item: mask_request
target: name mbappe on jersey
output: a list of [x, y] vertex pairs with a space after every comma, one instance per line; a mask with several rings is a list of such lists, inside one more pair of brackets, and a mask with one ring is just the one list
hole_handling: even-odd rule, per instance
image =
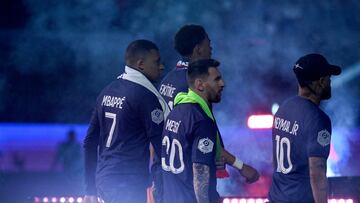
[[116, 108], [122, 109], [122, 106], [126, 98], [127, 97], [118, 97], [106, 95], [104, 95], [103, 98], [101, 105], [104, 106]]

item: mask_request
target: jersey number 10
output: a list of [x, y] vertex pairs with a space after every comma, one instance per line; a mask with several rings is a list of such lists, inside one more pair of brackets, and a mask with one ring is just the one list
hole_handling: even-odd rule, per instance
[[[275, 140], [276, 138], [276, 150], [277, 168], [277, 172], [282, 172], [283, 174], [287, 174], [291, 171], [293, 166], [291, 161], [290, 156], [291, 149], [290, 140], [286, 137], [282, 137], [281, 140], [279, 135], [276, 135]], [[289, 167], [285, 168], [284, 161], [284, 156], [285, 158], [284, 151], [284, 145], [286, 145], [286, 150], [287, 148], [286, 155], [287, 160], [288, 164], [288, 166]]]

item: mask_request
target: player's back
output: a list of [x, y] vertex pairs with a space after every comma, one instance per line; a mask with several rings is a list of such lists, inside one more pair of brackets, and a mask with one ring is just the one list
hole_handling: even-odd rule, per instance
[[[210, 136], [211, 132], [216, 132], [216, 125], [209, 119], [198, 104], [178, 104], [171, 112], [164, 125], [162, 147], [162, 165], [163, 173], [164, 195], [164, 202], [192, 203], [196, 201], [193, 184], [193, 163], [198, 161], [195, 154], [196, 153], [196, 146], [195, 149], [193, 144], [198, 143], [201, 138], [193, 136], [198, 124], [208, 123], [207, 128], [208, 126], [209, 136], [213, 137], [211, 143], [214, 144], [215, 133]], [[211, 160], [209, 165], [210, 169], [210, 185], [209, 191], [210, 199], [217, 199], [215, 169], [215, 148], [213, 152], [205, 151]]]
[[[143, 175], [143, 177], [148, 177], [149, 150], [149, 141], [148, 134], [145, 123], [151, 121], [146, 121], [145, 116], [147, 110], [146, 106], [151, 106], [153, 109], [157, 107], [161, 109], [155, 96], [148, 90], [142, 86], [124, 79], [118, 79], [106, 87], [101, 93], [98, 98], [96, 106], [98, 115], [100, 133], [99, 146], [99, 151], [97, 173], [98, 179], [110, 175]], [[162, 129], [159, 126], [159, 137]]]
[[159, 91], [171, 109], [173, 109], [173, 103], [176, 95], [180, 92], [187, 92], [188, 90], [188, 86], [186, 77], [187, 71], [187, 62], [179, 61], [177, 66], [166, 75], [159, 86]]
[[310, 202], [314, 202], [310, 182], [308, 160], [310, 156], [322, 156], [327, 157], [328, 153], [328, 148], [322, 150], [320, 144], [315, 141], [318, 139], [318, 128], [322, 129], [323, 123], [331, 122], [326, 114], [313, 103], [309, 100], [298, 96], [285, 101], [281, 106], [275, 115], [272, 133], [273, 147], [273, 154], [274, 170], [272, 183], [269, 194], [269, 199], [273, 202]]

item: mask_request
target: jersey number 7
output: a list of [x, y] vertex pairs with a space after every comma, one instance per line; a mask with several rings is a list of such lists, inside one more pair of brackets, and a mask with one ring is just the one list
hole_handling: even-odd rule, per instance
[[108, 118], [112, 119], [112, 123], [109, 134], [106, 144], [106, 147], [110, 147], [113, 135], [115, 129], [116, 121], [116, 114], [108, 112], [105, 112], [105, 117]]

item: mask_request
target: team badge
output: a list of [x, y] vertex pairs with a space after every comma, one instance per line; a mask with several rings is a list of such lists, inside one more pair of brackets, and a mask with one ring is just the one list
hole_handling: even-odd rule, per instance
[[205, 154], [205, 153], [209, 153], [212, 152], [214, 144], [213, 141], [212, 141], [208, 138], [203, 138], [199, 140], [198, 144], [198, 148], [201, 152]]
[[330, 144], [331, 136], [329, 132], [325, 129], [320, 131], [319, 130], [317, 140], [319, 144], [323, 146], [324, 147]]
[[151, 112], [152, 121], [157, 124], [160, 124], [164, 119], [163, 111], [159, 109], [156, 109]]

